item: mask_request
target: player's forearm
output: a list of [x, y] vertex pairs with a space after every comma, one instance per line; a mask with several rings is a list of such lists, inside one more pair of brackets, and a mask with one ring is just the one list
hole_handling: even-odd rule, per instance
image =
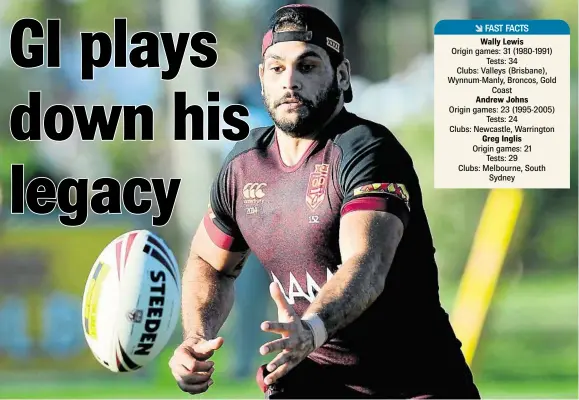
[[378, 254], [367, 254], [351, 258], [343, 264], [333, 277], [324, 285], [306, 312], [318, 314], [323, 321], [329, 337], [333, 336], [336, 332], [349, 324], [359, 317], [378, 297], [383, 292], [387, 269], [383, 263], [387, 261]]
[[183, 276], [182, 310], [184, 334], [185, 338], [194, 337], [202, 337], [208, 339], [215, 338], [223, 325], [232, 308], [234, 300], [234, 277], [221, 273], [201, 258], [196, 256], [191, 256]]

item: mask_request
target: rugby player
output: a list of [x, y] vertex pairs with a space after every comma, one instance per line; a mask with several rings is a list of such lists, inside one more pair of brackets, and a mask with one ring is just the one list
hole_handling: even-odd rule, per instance
[[257, 378], [267, 398], [481, 398], [458, 341], [439, 300], [437, 268], [433, 243], [421, 197], [421, 190], [411, 157], [387, 128], [349, 112], [344, 106], [354, 98], [350, 85], [350, 65], [344, 54], [344, 44], [338, 27], [324, 12], [311, 6], [293, 5], [277, 9], [263, 38], [259, 75], [265, 104], [275, 125], [252, 130], [250, 137], [234, 146], [212, 185], [209, 208], [192, 241], [190, 255], [183, 277], [183, 312], [184, 342], [176, 349], [169, 365], [181, 390], [193, 394], [205, 392], [213, 382], [211, 357], [224, 343], [218, 333], [230, 312], [234, 299], [234, 283], [250, 250], [255, 254], [271, 277], [270, 293], [278, 308], [278, 320], [262, 322], [262, 329], [282, 336], [255, 350], [274, 358], [258, 370]]

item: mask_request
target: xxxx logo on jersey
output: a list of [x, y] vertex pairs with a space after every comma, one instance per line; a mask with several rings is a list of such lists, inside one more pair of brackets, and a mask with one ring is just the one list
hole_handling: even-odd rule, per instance
[[355, 189], [354, 192], [354, 196], [364, 195], [368, 194], [379, 193], [384, 193], [395, 196], [401, 200], [409, 207], [409, 203], [410, 197], [408, 192], [404, 184], [392, 183], [373, 183], [371, 184], [365, 185]]

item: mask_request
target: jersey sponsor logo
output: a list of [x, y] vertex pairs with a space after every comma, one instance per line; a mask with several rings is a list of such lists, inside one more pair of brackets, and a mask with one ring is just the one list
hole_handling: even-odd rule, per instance
[[261, 200], [265, 195], [264, 188], [268, 185], [265, 183], [247, 183], [243, 188], [244, 203], [258, 203], [263, 201]]
[[314, 168], [314, 172], [310, 173], [306, 198], [306, 203], [310, 209], [310, 210], [314, 211], [324, 200], [328, 177], [329, 164], [316, 164]]
[[[273, 281], [277, 283], [280, 287], [284, 296], [290, 305], [295, 304], [296, 299], [302, 298], [306, 300], [310, 303], [312, 303], [320, 289], [322, 285], [316, 282], [308, 272], [306, 272], [306, 286], [305, 291], [302, 287], [299, 282], [295, 277], [293, 273], [289, 273], [289, 286], [287, 292], [280, 281], [272, 271], [272, 274]], [[326, 281], [330, 280], [333, 276], [333, 274], [328, 267], [326, 269]]]
[[354, 196], [364, 195], [368, 194], [379, 193], [384, 193], [392, 195], [396, 197], [405, 202], [408, 207], [410, 197], [408, 192], [404, 184], [394, 183], [373, 183], [371, 184], [365, 185], [355, 189], [354, 192]]

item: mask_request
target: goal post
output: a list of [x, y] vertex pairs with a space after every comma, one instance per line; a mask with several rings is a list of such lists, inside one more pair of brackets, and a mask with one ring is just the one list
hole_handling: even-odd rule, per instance
[[524, 196], [521, 189], [494, 189], [489, 192], [474, 239], [470, 254], [459, 287], [451, 315], [451, 323], [459, 339], [463, 345], [462, 349], [467, 362], [470, 366], [475, 354], [484, 324], [504, 263], [520, 214]]

